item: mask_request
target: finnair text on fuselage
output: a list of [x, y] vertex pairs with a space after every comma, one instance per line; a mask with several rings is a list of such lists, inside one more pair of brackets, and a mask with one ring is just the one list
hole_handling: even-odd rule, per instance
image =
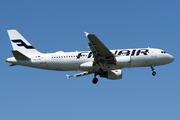
[[[114, 53], [114, 55], [118, 55], [123, 56], [121, 55], [126, 56], [139, 56], [140, 54], [147, 55], [148, 55], [149, 51], [148, 49], [127, 49], [129, 50], [123, 49], [125, 50], [111, 50], [112, 53]], [[81, 52], [77, 55], [77, 59], [82, 58], [80, 57], [84, 56], [84, 53], [87, 57], [88, 58], [94, 57], [92, 53], [93, 52], [88, 52], [88, 54], [87, 56], [87, 52]]]

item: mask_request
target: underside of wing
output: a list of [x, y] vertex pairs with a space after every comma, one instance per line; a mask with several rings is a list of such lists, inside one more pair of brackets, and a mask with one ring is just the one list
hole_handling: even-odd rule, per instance
[[93, 34], [89, 34], [85, 32], [87, 37], [88, 37], [88, 38], [90, 42], [88, 44], [95, 58], [98, 57], [102, 57], [100, 58], [105, 60], [113, 57], [114, 57], [114, 56], [110, 50]]
[[114, 58], [115, 60], [113, 53], [98, 39], [99, 38], [94, 35], [95, 34], [90, 34], [86, 32], [85, 33], [89, 40], [89, 43], [88, 44], [93, 54], [94, 58], [93, 66], [94, 65], [98, 65], [101, 69], [101, 66], [109, 64], [114, 64]]

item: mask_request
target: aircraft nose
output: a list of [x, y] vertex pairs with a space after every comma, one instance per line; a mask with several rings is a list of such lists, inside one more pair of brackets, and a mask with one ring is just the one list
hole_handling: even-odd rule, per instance
[[168, 55], [168, 58], [170, 63], [174, 61], [174, 57], [172, 55]]

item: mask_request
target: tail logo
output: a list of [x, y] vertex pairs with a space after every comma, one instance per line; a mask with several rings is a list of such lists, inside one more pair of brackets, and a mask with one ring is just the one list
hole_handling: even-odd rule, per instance
[[10, 40], [14, 43], [20, 43], [16, 45], [21, 46], [23, 46], [28, 49], [34, 49], [34, 47], [30, 45], [31, 46], [29, 46], [20, 39], [16, 39], [18, 40]]

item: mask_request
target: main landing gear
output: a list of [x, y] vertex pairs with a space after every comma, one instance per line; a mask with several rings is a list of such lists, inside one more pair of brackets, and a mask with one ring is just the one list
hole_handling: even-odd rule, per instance
[[98, 75], [103, 74], [104, 71], [100, 68], [97, 73], [94, 74], [95, 76], [93, 80], [92, 81], [93, 84], [96, 84], [98, 81], [99, 80], [95, 77]]
[[154, 66], [151, 66], [151, 70], [153, 71], [152, 74], [154, 77], [156, 74], [156, 72], [154, 70]]
[[104, 71], [100, 68], [98, 71], [98, 74], [103, 74]]
[[92, 81], [93, 84], [96, 84], [98, 81], [99, 80], [95, 77]]

